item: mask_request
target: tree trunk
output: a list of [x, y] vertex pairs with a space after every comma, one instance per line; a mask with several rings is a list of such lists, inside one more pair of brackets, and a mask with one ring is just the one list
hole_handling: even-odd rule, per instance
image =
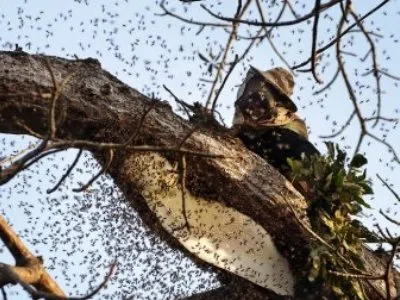
[[[49, 104], [53, 87], [51, 74], [46, 66], [46, 59], [57, 82], [61, 82], [71, 73], [70, 80], [63, 85], [56, 109], [57, 131], [56, 137], [71, 140], [71, 146], [77, 147], [82, 146], [76, 140], [82, 140], [103, 143], [124, 143], [134, 134], [142, 116], [152, 103], [150, 99], [131, 88], [101, 68], [100, 63], [95, 59], [74, 60], [36, 55], [29, 55], [23, 52], [0, 52], [0, 133], [31, 134], [26, 128], [44, 136], [48, 131]], [[270, 233], [279, 250], [289, 261], [292, 268], [298, 270], [304, 265], [312, 238], [305, 228], [297, 220], [288, 206], [289, 202], [304, 224], [309, 224], [305, 211], [306, 205], [304, 198], [285, 178], [262, 159], [245, 148], [242, 144], [227, 133], [204, 128], [196, 131], [186, 140], [182, 148], [196, 152], [225, 156], [227, 158], [216, 158], [187, 154], [187, 186], [192, 193], [221, 202], [252, 218]], [[175, 114], [166, 102], [157, 101], [154, 108], [149, 112], [140, 127], [140, 132], [130, 145], [148, 145], [168, 148], [159, 152], [171, 161], [176, 160], [176, 154], [172, 151], [193, 128], [191, 124]], [[127, 198], [150, 228], [173, 246], [182, 249], [180, 245], [164, 231], [155, 217], [137, 192], [135, 179], [123, 167], [136, 151], [132, 149], [120, 149], [108, 171]], [[385, 263], [368, 251], [364, 251], [365, 261], [368, 273], [377, 274], [385, 271]], [[258, 287], [250, 288], [248, 283], [238, 279], [236, 286], [242, 284], [247, 293], [247, 300], [257, 293], [265, 293]], [[100, 163], [104, 164], [103, 154], [98, 147], [86, 145], [85, 149], [95, 151]], [[384, 284], [378, 281], [370, 282], [385, 296]], [[225, 289], [226, 299], [233, 299]], [[216, 292], [215, 297], [221, 299], [221, 295]], [[270, 292], [265, 291], [266, 298]], [[48, 97], [41, 97], [47, 93]]]

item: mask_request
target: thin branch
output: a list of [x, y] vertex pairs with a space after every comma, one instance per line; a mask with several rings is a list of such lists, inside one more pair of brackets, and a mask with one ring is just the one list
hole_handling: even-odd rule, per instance
[[57, 102], [60, 96], [65, 85], [69, 82], [72, 77], [72, 73], [69, 73], [64, 79], [60, 85], [56, 80], [55, 75], [48, 59], [45, 59], [45, 63], [48, 70], [50, 74], [53, 86], [53, 92], [49, 107], [49, 118], [48, 122], [49, 132], [49, 139], [54, 139], [56, 135], [56, 118], [55, 113], [56, 115], [55, 109], [56, 111]]
[[396, 200], [400, 202], [400, 195], [385, 181], [383, 179], [379, 174], [375, 174], [382, 183], [393, 195], [396, 199]]
[[100, 143], [83, 140], [71, 140], [73, 141], [59, 139], [53, 142], [50, 148], [62, 148], [64, 149], [68, 147], [77, 148], [85, 147], [89, 149], [95, 149], [99, 150], [106, 149], [123, 149], [136, 151], [141, 152], [152, 152], [150, 151], [159, 152], [177, 152], [183, 154], [197, 156], [213, 158], [231, 158], [222, 155], [206, 153], [197, 151], [193, 151], [188, 149], [181, 149], [177, 150], [175, 146], [158, 146], [142, 145], [138, 146], [121, 144], [117, 143]]
[[[355, 13], [352, 8], [350, 8], [350, 12], [357, 24], [357, 25], [360, 29], [361, 30], [370, 46], [371, 53], [372, 57], [373, 73], [374, 76], [376, 81], [377, 97], [377, 116], [379, 117], [381, 113], [381, 89], [380, 78], [378, 70], [377, 57], [375, 45], [372, 39], [364, 27], [364, 26], [361, 21], [359, 21], [358, 17]], [[379, 120], [377, 118], [373, 126], [374, 127], [378, 124]]]
[[330, 81], [323, 87], [321, 89], [314, 92], [313, 95], [317, 95], [323, 92], [329, 88], [331, 87], [338, 77], [339, 73], [340, 75], [340, 70], [338, 67], [334, 75]]
[[113, 160], [114, 156], [114, 151], [113, 149], [109, 149], [106, 163], [102, 166], [101, 170], [94, 176], [85, 184], [81, 187], [72, 189], [73, 192], [81, 192], [85, 190], [95, 181], [108, 170]]
[[25, 168], [25, 164], [40, 153], [46, 148], [47, 144], [47, 140], [43, 140], [36, 148], [28, 153], [12, 165], [6, 169], [2, 170], [0, 170], [0, 185], [4, 184], [10, 180], [19, 172]]
[[[190, 225], [187, 217], [186, 206], [186, 158], [184, 154], [183, 154], [179, 156], [178, 164], [178, 168], [179, 184], [181, 188], [182, 213], [185, 221], [183, 225], [176, 228], [173, 230], [179, 230], [186, 227], [189, 232], [190, 232]], [[178, 145], [177, 149], [179, 150], [190, 137], [198, 128], [198, 126], [196, 126], [189, 131], [180, 142]]]
[[183, 22], [194, 25], [199, 25], [203, 30], [205, 26], [215, 27], [231, 27], [231, 25], [230, 24], [216, 23], [211, 22], [199, 21], [194, 20], [185, 18], [170, 11], [166, 8], [164, 4], [165, 0], [163, 0], [160, 4], [161, 9], [165, 12], [162, 14], [154, 14], [157, 16], [165, 16], [167, 15], [177, 19]]
[[277, 26], [275, 27], [284, 26], [288, 26], [298, 24], [309, 19], [318, 14], [331, 7], [341, 2], [343, 0], [332, 0], [325, 4], [320, 6], [320, 11], [315, 11], [314, 9], [310, 12], [294, 20], [277, 22], [261, 22], [249, 20], [245, 20], [238, 18], [232, 18], [219, 15], [213, 12], [204, 5], [200, 5], [204, 10], [212, 16], [216, 18], [227, 22], [231, 22], [243, 24], [255, 26]]
[[233, 70], [237, 64], [239, 60], [238, 55], [236, 55], [234, 60], [232, 64], [231, 63], [230, 68], [225, 77], [217, 92], [212, 104], [212, 108], [211, 110], [212, 114], [214, 112], [216, 108], [216, 104], [221, 93], [225, 85]]
[[[316, 62], [317, 58], [316, 51], [318, 36], [318, 26], [320, 13], [316, 13], [314, 17], [314, 22], [312, 32], [312, 39], [311, 60], [311, 71], [313, 76], [317, 83], [322, 83], [322, 81], [318, 76], [316, 72]], [[315, 4], [314, 9], [315, 12], [320, 12], [321, 0], [315, 0]]]
[[38, 133], [33, 130], [28, 126], [21, 121], [22, 120], [17, 120], [15, 123], [28, 132], [28, 134], [33, 136], [39, 139], [44, 139], [46, 138], [42, 135]]
[[5, 164], [9, 163], [12, 164], [14, 160], [28, 152], [30, 150], [34, 148], [40, 144], [39, 142], [34, 144], [29, 145], [26, 149], [21, 150], [21, 151], [14, 155], [12, 154], [8, 156], [3, 157], [0, 161], [0, 168], [3, 168]]
[[[361, 133], [357, 144], [355, 149], [355, 153], [359, 152], [362, 142], [367, 132], [366, 126], [355, 94], [354, 93], [351, 83], [349, 79], [346, 71], [344, 67], [344, 63], [341, 54], [341, 39], [337, 38], [336, 49], [336, 58], [340, 72], [343, 78], [351, 101], [353, 105], [355, 114], [359, 121], [361, 129]], [[340, 20], [337, 32], [337, 37], [340, 37], [342, 33], [343, 26], [347, 15], [350, 13], [351, 5], [351, 1], [346, 1], [345, 9], [345, 13]]]
[[21, 171], [28, 168], [39, 160], [48, 155], [71, 148], [85, 148], [93, 150], [112, 150], [123, 149], [141, 152], [167, 152], [178, 153], [187, 155], [214, 158], [234, 158], [222, 155], [212, 154], [186, 149], [178, 149], [172, 146], [165, 146], [167, 147], [157, 146], [141, 145], [139, 146], [116, 143], [101, 143], [83, 140], [69, 140], [57, 139], [47, 146], [47, 141], [42, 141], [40, 145], [36, 149], [32, 151], [8, 168], [0, 171], [0, 185], [7, 183], [9, 181], [17, 174]]
[[294, 9], [290, 1], [291, 0], [284, 0], [284, 4], [288, 4], [286, 5], [288, 6], [290, 11], [295, 18], [295, 19], [299, 19], [300, 17]]
[[377, 141], [382, 144], [386, 146], [392, 154], [394, 159], [397, 163], [400, 163], [400, 159], [396, 152], [396, 151], [392, 145], [387, 142], [383, 139], [379, 138], [378, 137], [374, 135], [369, 132], [366, 132], [365, 135], [366, 135]]
[[[374, 36], [378, 38], [384, 38], [384, 36], [375, 32], [371, 31], [366, 31], [368, 34]], [[347, 33], [357, 33], [361, 32], [361, 30], [355, 29], [351, 30]]]
[[390, 217], [381, 210], [383, 209], [380, 209], [379, 212], [385, 219], [398, 226], [400, 226], [400, 222]]
[[331, 245], [327, 242], [315, 232], [306, 224], [298, 217], [296, 212], [295, 210], [289, 201], [290, 200], [287, 200], [285, 196], [282, 194], [283, 199], [285, 200], [289, 207], [297, 222], [313, 237], [329, 249], [336, 252], [332, 245]]
[[397, 248], [400, 242], [400, 240], [398, 240], [392, 244], [392, 248], [390, 256], [387, 262], [385, 276], [385, 283], [386, 293], [387, 299], [392, 299], [391, 290], [391, 277], [393, 261], [395, 257], [397, 250]]
[[384, 233], [380, 225], [378, 224], [374, 224], [374, 225], [377, 229], [382, 238], [383, 239], [387, 241], [391, 240], [390, 239], [390, 237]]
[[[212, 104], [211, 102], [216, 86], [221, 75], [221, 73], [225, 65], [226, 60], [232, 43], [236, 38], [236, 34], [238, 26], [238, 22], [232, 21], [232, 29], [225, 46], [223, 55], [221, 61], [218, 65], [216, 74], [214, 80], [210, 89], [208, 97], [206, 101], [205, 107], [208, 108]], [[247, 1], [244, 6], [240, 13], [235, 19], [238, 18], [240, 19], [249, 7], [252, 0], [247, 0]]]
[[[267, 27], [263, 26], [262, 28], [265, 32], [265, 37], [269, 43], [271, 47], [274, 52], [281, 60], [287, 67], [292, 73], [292, 70], [289, 64], [275, 45], [271, 37], [271, 33], [275, 26], [270, 26], [272, 27], [268, 30], [267, 31]], [[262, 22], [265, 22], [265, 19], [261, 4], [259, 0], [256, 0], [256, 2], [260, 17]], [[282, 16], [286, 7], [285, 2], [282, 6], [282, 8], [278, 15], [276, 21], [275, 19], [275, 23], [278, 23]]]
[[382, 120], [380, 121], [393, 122], [398, 122], [399, 120], [400, 119], [392, 118], [385, 117], [379, 116], [376, 116], [372, 117], [368, 117], [364, 118], [364, 120], [365, 122], [374, 121], [377, 119]]
[[47, 190], [48, 195], [49, 194], [52, 193], [56, 190], [58, 189], [58, 188], [62, 183], [69, 175], [72, 171], [78, 162], [83, 152], [82, 148], [81, 150], [80, 148], [74, 160], [71, 165], [72, 166], [69, 166], [67, 170], [56, 184], [53, 188]]
[[43, 158], [49, 155], [55, 154], [55, 153], [66, 150], [68, 148], [49, 148], [49, 146], [47, 146], [41, 153], [36, 156], [26, 163], [21, 170], [21, 171], [27, 169], [34, 164]]
[[186, 134], [182, 140], [181, 140], [176, 148], [178, 151], [182, 148], [185, 143], [194, 133], [196, 131], [199, 129], [199, 126], [197, 125], [195, 126]]
[[163, 85], [163, 88], [174, 98], [175, 102], [177, 102], [184, 110], [187, 115], [188, 118], [192, 117], [191, 116], [190, 112], [189, 112], [188, 108], [193, 111], [194, 110], [194, 106], [187, 103], [180, 99], [165, 85]]
[[384, 75], [390, 78], [395, 80], [400, 81], [400, 77], [396, 76], [393, 75], [384, 70], [380, 69], [379, 72]]
[[126, 142], [127, 145], [131, 144], [134, 140], [135, 141], [145, 120], [147, 115], [153, 110], [157, 102], [153, 99], [152, 103], [149, 106], [145, 111], [139, 121], [137, 126], [136, 127], [135, 131], [132, 135]]
[[369, 280], [384, 280], [384, 274], [380, 275], [362, 274], [356, 274], [341, 272], [332, 270], [328, 270], [328, 273], [333, 274], [333, 275], [348, 278], [360, 279]]
[[178, 164], [179, 178], [179, 182], [181, 189], [182, 212], [184, 219], [185, 223], [184, 225], [188, 230], [190, 233], [190, 225], [187, 217], [186, 206], [186, 160], [185, 155], [181, 155]]
[[353, 110], [353, 111], [348, 119], [345, 123], [340, 129], [340, 130], [330, 135], [320, 135], [319, 137], [321, 138], [328, 139], [336, 137], [343, 133], [345, 129], [349, 126], [352, 120], [356, 114], [355, 110]]
[[236, 11], [235, 17], [239, 17], [240, 13], [242, 9], [242, 0], [238, 0], [238, 3]]
[[[333, 40], [324, 46], [323, 46], [316, 51], [316, 54], [319, 54], [325, 51], [331, 47], [337, 44], [338, 40], [348, 33], [355, 27], [357, 26], [357, 23], [355, 22], [344, 30]], [[383, 1], [368, 12], [358, 19], [360, 23], [361, 22], [373, 14], [381, 8], [391, 0], [386, 0], [384, 1]], [[302, 67], [306, 65], [310, 62], [311, 62], [311, 58], [310, 58], [305, 61], [292, 67], [293, 69], [297, 69]]]

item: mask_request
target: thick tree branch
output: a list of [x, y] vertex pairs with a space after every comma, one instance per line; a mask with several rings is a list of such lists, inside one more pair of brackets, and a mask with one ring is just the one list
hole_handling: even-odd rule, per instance
[[[63, 147], [77, 147], [94, 151], [103, 166], [108, 163], [97, 151], [96, 144], [104, 146], [100, 149], [112, 149], [116, 152], [112, 163], [108, 171], [125, 195], [127, 200], [139, 213], [148, 226], [173, 246], [181, 248], [163, 229], [138, 192], [135, 179], [123, 167], [131, 158], [138, 149], [159, 152], [175, 164], [182, 153], [186, 155], [186, 186], [192, 194], [222, 202], [244, 214], [249, 216], [264, 228], [271, 235], [279, 250], [289, 261], [298, 277], [307, 257], [310, 237], [304, 227], [298, 224], [287, 204], [288, 201], [298, 217], [308, 224], [305, 213], [306, 205], [304, 199], [285, 178], [258, 156], [249, 151], [237, 140], [230, 137], [227, 133], [205, 128], [193, 132], [185, 142], [186, 152], [176, 154], [176, 148], [194, 126], [173, 113], [170, 106], [160, 101], [148, 112], [152, 100], [132, 89], [104, 70], [96, 60], [90, 59], [72, 61], [55, 57], [47, 57], [56, 81], [60, 81], [73, 71], [70, 80], [65, 84], [59, 97], [62, 112], [67, 117], [58, 119], [57, 138]], [[0, 52], [0, 133], [29, 134], [26, 128], [19, 126], [17, 122], [22, 121], [27, 127], [44, 136], [49, 132], [48, 118], [50, 97], [42, 97], [46, 93], [51, 93], [53, 85], [50, 75], [46, 68], [44, 56], [10, 52]], [[369, 251], [364, 251], [363, 255], [366, 266], [366, 273], [383, 273], [386, 265]], [[135, 138], [129, 147], [115, 146], [124, 144], [133, 134]], [[384, 293], [385, 285], [374, 281], [375, 286]], [[136, 136], [137, 125], [141, 123], [140, 135]], [[57, 107], [54, 114], [61, 114]], [[144, 113], [147, 117], [141, 122]]]

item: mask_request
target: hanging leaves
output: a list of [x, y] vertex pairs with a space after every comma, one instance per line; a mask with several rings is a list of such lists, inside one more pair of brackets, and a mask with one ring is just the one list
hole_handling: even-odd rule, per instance
[[314, 245], [309, 257], [309, 270], [308, 279], [311, 285], [324, 282], [324, 294], [340, 298], [346, 295], [354, 295], [359, 299], [364, 299], [362, 291], [358, 282], [348, 277], [334, 276], [335, 272], [347, 273], [349, 268], [348, 261], [362, 269], [362, 263], [360, 259], [361, 242], [372, 235], [360, 222], [354, 222], [354, 217], [361, 212], [363, 208], [370, 208], [369, 204], [363, 199], [364, 195], [373, 193], [370, 182], [366, 177], [366, 171], [359, 169], [367, 163], [367, 159], [360, 154], [355, 155], [346, 167], [346, 153], [333, 143], [327, 142], [328, 155], [324, 156], [313, 156], [299, 160], [287, 159], [292, 171], [292, 177], [297, 181], [305, 181], [313, 191], [311, 198], [307, 199], [308, 205], [308, 214], [313, 230], [329, 244], [331, 248], [319, 243]]

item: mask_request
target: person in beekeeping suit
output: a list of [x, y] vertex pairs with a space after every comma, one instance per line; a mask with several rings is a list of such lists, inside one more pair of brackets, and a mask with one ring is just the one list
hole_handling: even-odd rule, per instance
[[261, 156], [284, 175], [287, 176], [290, 171], [286, 158], [301, 159], [302, 155], [309, 156], [320, 153], [308, 140], [308, 135], [305, 122], [296, 114], [297, 108], [295, 104], [290, 97], [293, 94], [294, 82], [292, 74], [288, 71], [279, 67], [268, 70], [263, 72], [251, 66], [246, 77], [239, 89], [237, 99], [235, 103], [235, 113], [233, 121], [233, 127], [238, 137], [240, 138], [247, 148]]

